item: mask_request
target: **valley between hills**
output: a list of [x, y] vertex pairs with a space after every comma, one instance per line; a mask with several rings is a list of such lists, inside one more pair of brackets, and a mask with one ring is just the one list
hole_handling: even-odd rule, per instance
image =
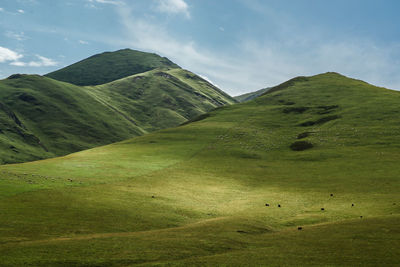
[[[0, 160], [0, 264], [4, 266], [329, 266], [397, 266], [400, 261], [400, 170], [398, 162], [400, 155], [400, 92], [376, 86], [332, 72], [306, 77], [297, 77], [274, 87], [235, 99], [200, 77], [157, 55], [130, 50], [121, 50], [113, 53], [101, 54], [44, 76], [32, 75], [16, 75], [0, 81]], [[114, 72], [107, 70], [103, 60], [113, 65]]]

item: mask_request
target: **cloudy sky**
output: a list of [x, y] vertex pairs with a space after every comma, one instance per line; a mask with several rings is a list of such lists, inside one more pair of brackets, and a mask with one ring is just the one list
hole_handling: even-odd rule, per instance
[[295, 76], [316, 74], [329, 71], [334, 71], [378, 85], [394, 89], [400, 89], [400, 1], [395, 0], [204, 0], [0, 0], [0, 79], [15, 73], [31, 73], [44, 74], [101, 52], [129, 48], [158, 53], [169, 58], [181, 66], [207, 78], [230, 94], [235, 95], [278, 84]]

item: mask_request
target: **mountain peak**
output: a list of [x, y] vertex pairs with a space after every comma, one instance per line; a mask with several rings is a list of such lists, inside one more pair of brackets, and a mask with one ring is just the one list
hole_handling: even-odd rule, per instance
[[180, 67], [165, 57], [162, 57], [154, 53], [148, 53], [127, 48], [111, 52], [105, 52], [97, 54], [71, 65], [45, 75], [46, 76], [57, 80], [71, 83], [77, 85], [97, 85], [102, 84], [123, 78], [129, 76], [158, 68], [162, 68], [171, 69]]

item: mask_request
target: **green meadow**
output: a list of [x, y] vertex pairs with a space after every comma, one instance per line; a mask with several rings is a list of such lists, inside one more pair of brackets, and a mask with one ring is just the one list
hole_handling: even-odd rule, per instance
[[218, 108], [182, 126], [158, 131], [117, 143], [91, 149], [61, 157], [25, 163], [0, 166], [0, 265], [11, 266], [259, 266], [398, 266], [400, 259], [400, 170], [398, 160], [400, 156], [400, 93], [375, 86], [334, 73], [327, 73], [311, 77], [298, 77], [276, 87], [251, 101]]

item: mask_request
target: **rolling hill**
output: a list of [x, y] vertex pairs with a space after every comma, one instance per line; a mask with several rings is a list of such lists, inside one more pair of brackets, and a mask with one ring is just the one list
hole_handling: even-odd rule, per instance
[[[158, 68], [149, 71], [122, 78], [108, 83], [95, 86], [79, 86], [37, 75], [23, 75], [17, 74], [0, 81], [0, 163], [8, 163], [23, 162], [68, 154], [74, 152], [123, 140], [128, 138], [164, 128], [177, 126], [219, 106], [235, 103], [234, 99], [198, 76], [186, 70], [179, 68]], [[106, 53], [94, 57], [98, 62], [103, 55], [108, 61], [114, 53]], [[115, 53], [117, 61], [121, 55], [121, 51]], [[93, 66], [89, 69], [95, 72], [97, 68]], [[91, 65], [87, 63], [83, 61], [79, 64]]]
[[21, 164], [0, 166], [1, 181], [0, 204], [0, 262], [5, 265], [60, 266], [64, 265], [121, 266], [143, 265], [148, 266], [195, 266], [242, 265], [297, 266], [313, 265], [328, 266], [395, 266], [400, 260], [400, 169], [397, 160], [400, 156], [400, 139], [399, 92], [378, 87], [334, 73], [327, 73], [310, 77], [297, 77], [274, 88], [254, 100], [213, 110], [201, 119], [178, 127], [159, 131], [121, 142], [80, 152], [63, 157]]

